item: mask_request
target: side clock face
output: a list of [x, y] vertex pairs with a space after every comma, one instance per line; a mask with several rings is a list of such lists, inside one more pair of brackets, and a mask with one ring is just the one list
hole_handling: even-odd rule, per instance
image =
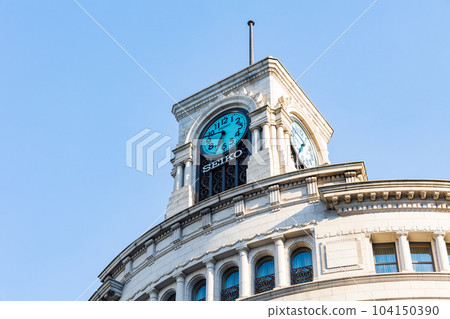
[[210, 156], [219, 155], [226, 152], [235, 146], [243, 137], [247, 131], [248, 125], [248, 121], [245, 114], [238, 112], [230, 112], [220, 117], [209, 126], [201, 138], [202, 139], [201, 148], [202, 153]]
[[317, 166], [317, 160], [315, 155], [314, 148], [310, 140], [307, 135], [299, 124], [295, 122], [292, 122], [291, 127], [293, 136], [292, 137], [293, 146], [296, 152], [299, 159], [305, 168], [308, 168]]

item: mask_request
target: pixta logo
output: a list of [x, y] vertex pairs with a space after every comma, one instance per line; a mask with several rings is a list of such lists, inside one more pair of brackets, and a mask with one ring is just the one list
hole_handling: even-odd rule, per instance
[[[135, 168], [139, 171], [144, 172], [144, 162], [146, 163], [145, 168], [146, 168], [145, 173], [152, 176], [154, 173], [155, 153], [164, 146], [173, 138], [168, 136], [162, 136], [162, 134], [156, 131], [152, 132], [150, 129], [146, 128], [135, 135], [126, 141], [126, 166], [132, 168], [134, 162], [133, 158], [135, 158], [136, 165]], [[171, 146], [167, 145], [164, 151], [164, 158], [157, 162], [157, 169], [159, 169], [170, 162], [171, 152]]]

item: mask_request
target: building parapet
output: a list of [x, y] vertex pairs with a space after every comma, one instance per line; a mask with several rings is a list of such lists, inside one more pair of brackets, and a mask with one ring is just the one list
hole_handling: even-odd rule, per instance
[[450, 182], [439, 180], [382, 180], [376, 181], [360, 182], [338, 185], [319, 187], [322, 201], [326, 204], [328, 210], [336, 210], [338, 214], [369, 212], [389, 209], [416, 210], [429, 210], [450, 211]]

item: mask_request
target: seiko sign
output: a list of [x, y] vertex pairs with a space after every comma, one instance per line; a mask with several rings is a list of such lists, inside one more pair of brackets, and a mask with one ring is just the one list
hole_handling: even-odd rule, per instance
[[220, 159], [214, 161], [208, 164], [203, 166], [202, 171], [204, 173], [205, 173], [228, 162], [241, 156], [242, 154], [242, 150], [237, 150], [237, 151], [226, 156]]

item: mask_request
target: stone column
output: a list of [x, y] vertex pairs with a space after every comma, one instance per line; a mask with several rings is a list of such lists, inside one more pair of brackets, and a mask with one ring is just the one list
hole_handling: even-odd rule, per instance
[[274, 238], [273, 238], [275, 245], [275, 283], [276, 287], [283, 287], [287, 286], [286, 275], [286, 259], [284, 247], [284, 237], [282, 236], [278, 236]]
[[290, 150], [290, 134], [287, 132], [284, 133], [285, 151], [287, 163], [291, 161]]
[[280, 170], [280, 158], [277, 145], [278, 143], [277, 134], [277, 130], [275, 125], [271, 125], [271, 145], [273, 160], [272, 166], [274, 175], [275, 174], [279, 174]]
[[436, 246], [436, 250], [438, 259], [439, 271], [443, 272], [447, 272], [450, 271], [448, 256], [446, 243], [444, 239], [445, 233], [446, 232], [435, 232], [433, 236], [435, 240]]
[[240, 276], [239, 289], [240, 287], [239, 296], [242, 297], [246, 297], [250, 296], [250, 274], [249, 269], [248, 252], [248, 248], [246, 247], [242, 247], [239, 251], [240, 257], [239, 278]]
[[183, 167], [181, 163], [178, 163], [176, 167], [175, 185], [175, 190], [177, 190], [181, 188], [183, 183], [184, 176], [183, 175]]
[[279, 156], [280, 166], [286, 166], [287, 164], [286, 159], [285, 144], [286, 144], [284, 139], [285, 137], [284, 133], [284, 129], [282, 126], [278, 126], [277, 129], [277, 147]]
[[257, 133], [258, 129], [259, 128], [255, 127], [251, 129], [252, 133], [252, 154], [255, 154], [258, 150], [257, 146], [258, 140]]
[[158, 290], [154, 289], [153, 288], [150, 292], [150, 301], [158, 301]]
[[176, 301], [182, 301], [184, 300], [185, 284], [185, 276], [183, 273], [176, 275], [176, 283], [177, 281], [176, 288]]
[[214, 282], [215, 264], [215, 260], [213, 259], [209, 259], [206, 263], [206, 269], [207, 267], [206, 274], [206, 301], [213, 301], [214, 299]]
[[261, 146], [261, 129], [259, 126], [256, 131], [256, 135], [257, 141], [255, 143], [257, 147], [257, 152], [259, 152], [260, 151], [262, 147]]
[[279, 126], [275, 129], [277, 129], [277, 143], [278, 149], [280, 152], [284, 152], [285, 145], [284, 140], [284, 128], [281, 126]]
[[257, 153], [260, 149], [260, 128], [258, 127], [254, 127], [252, 130], [252, 154], [253, 154]]
[[412, 262], [409, 243], [407, 238], [408, 232], [404, 231], [406, 232], [397, 232], [396, 234], [398, 247], [399, 257], [400, 271], [403, 272], [412, 272], [413, 270]]
[[188, 159], [185, 163], [184, 172], [184, 185], [190, 185], [192, 182], [192, 159]]
[[266, 122], [263, 126], [262, 132], [263, 134], [263, 149], [269, 149], [270, 147], [270, 135], [269, 124]]

